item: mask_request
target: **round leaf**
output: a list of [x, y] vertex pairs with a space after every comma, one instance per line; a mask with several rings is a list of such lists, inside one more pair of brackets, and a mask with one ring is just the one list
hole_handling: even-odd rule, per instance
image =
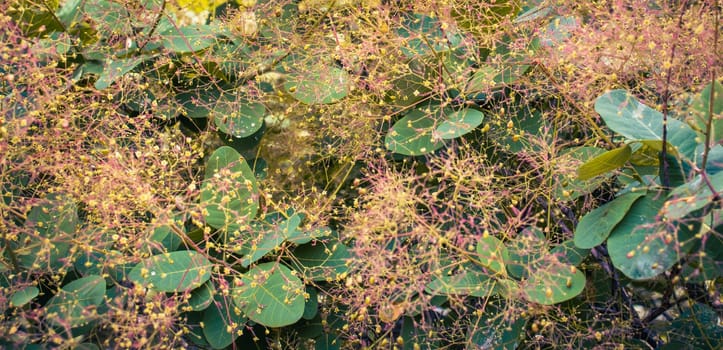
[[235, 108], [227, 114], [215, 116], [214, 121], [220, 131], [228, 135], [238, 138], [244, 138], [252, 135], [262, 127], [264, 115], [266, 110], [264, 104], [241, 101], [238, 102], [234, 101], [233, 105]]
[[256, 265], [242, 276], [242, 286], [233, 290], [233, 299], [237, 306], [253, 321], [268, 327], [281, 327], [293, 324], [301, 318], [305, 310], [304, 289], [302, 281], [292, 273], [290, 269], [285, 266], [272, 262]]
[[177, 252], [166, 253], [153, 256], [136, 265], [129, 273], [128, 279], [134, 282], [145, 286], [151, 289], [163, 292], [182, 292], [200, 287], [203, 284], [210, 279], [212, 266], [206, 257], [195, 251], [175, 251]]
[[252, 171], [246, 162], [232, 147], [222, 146], [217, 149], [211, 155], [207, 163], [204, 182], [201, 193], [201, 204], [205, 206], [205, 220], [212, 227], [229, 232], [239, 231], [241, 225], [256, 215], [258, 208], [258, 187]]
[[[206, 340], [214, 349], [222, 349], [232, 344], [238, 336], [237, 331], [246, 323], [247, 319], [242, 314], [237, 313], [238, 309], [233, 304], [232, 300], [217, 296], [214, 301], [204, 312], [203, 319], [203, 333]], [[232, 331], [228, 332], [228, 327], [232, 327]]]
[[416, 156], [430, 153], [442, 147], [444, 142], [433, 139], [433, 134], [435, 127], [435, 120], [421, 111], [416, 109], [409, 112], [401, 119], [395, 123], [386, 136], [385, 141], [385, 147], [392, 152], [410, 156]]
[[509, 251], [502, 241], [495, 237], [488, 234], [485, 238], [484, 235], [479, 241], [477, 245], [476, 251], [479, 255], [480, 262], [493, 271], [497, 273], [506, 274], [505, 260], [509, 260]]
[[186, 53], [198, 51], [209, 47], [215, 43], [216, 39], [214, 31], [212, 27], [208, 25], [189, 25], [177, 29], [173, 28], [161, 33], [162, 42], [164, 47], [176, 53]]
[[10, 307], [21, 307], [29, 302], [39, 294], [39, 289], [34, 286], [28, 286], [14, 293], [13, 294], [10, 299]]
[[622, 220], [614, 229], [607, 241], [610, 257], [615, 267], [619, 269], [628, 277], [634, 279], [648, 279], [657, 276], [675, 264], [690, 248], [691, 238], [698, 224], [692, 223], [680, 224], [671, 220], [667, 222], [660, 222], [658, 217], [659, 211], [665, 201], [665, 196], [657, 193], [649, 193], [635, 202]]
[[641, 197], [645, 195], [645, 192], [629, 192], [593, 210], [585, 215], [579, 222], [575, 229], [574, 238], [575, 245], [580, 248], [589, 249], [601, 244], [606, 240], [615, 227], [625, 216], [628, 212], [631, 206]]
[[212, 282], [208, 281], [192, 291], [190, 299], [188, 300], [188, 304], [192, 311], [201, 311], [205, 309], [211, 305], [214, 299], [214, 295], [216, 294], [215, 288]]
[[45, 201], [31, 209], [27, 216], [26, 225], [33, 228], [43, 239], [32, 239], [24, 234], [18, 240], [18, 246], [14, 248], [20, 265], [30, 269], [37, 264], [49, 264], [54, 268], [58, 268], [66, 264], [71, 245], [70, 242], [75, 234], [79, 220], [75, 203], [68, 198], [62, 195], [50, 194]]
[[459, 137], [472, 131], [482, 123], [483, 119], [483, 113], [475, 109], [465, 108], [448, 115], [446, 120], [439, 125], [436, 129], [438, 136], [443, 139], [453, 139]]
[[325, 244], [320, 242], [313, 244], [307, 244], [297, 247], [294, 251], [294, 267], [299, 271], [307, 278], [317, 281], [335, 280], [340, 274], [344, 273], [348, 270], [347, 261], [351, 256], [347, 247], [343, 244], [335, 240]]
[[82, 325], [90, 321], [96, 316], [95, 307], [101, 304], [104, 300], [106, 283], [103, 277], [96, 275], [81, 278], [71, 282], [66, 285], [54, 296], [49, 300], [46, 306], [46, 313], [51, 323], [55, 325], [65, 325], [69, 324], [74, 327]]
[[[663, 123], [663, 114], [643, 104], [625, 90], [614, 90], [606, 93], [596, 99], [595, 108], [610, 129], [622, 135], [630, 140], [645, 140], [662, 141]], [[695, 159], [696, 133], [684, 123], [674, 118], [668, 118], [667, 123], [667, 142], [676, 148], [678, 154], [682, 154], [691, 159]]]
[[573, 298], [581, 293], [585, 286], [586, 282], [585, 275], [572, 265], [556, 262], [533, 273], [524, 285], [523, 290], [530, 301], [545, 305], [553, 305]]
[[306, 104], [328, 104], [333, 103], [347, 96], [349, 92], [349, 75], [345, 70], [335, 67], [321, 70], [306, 74], [300, 74], [290, 75], [287, 81], [284, 85], [285, 90], [296, 99]]

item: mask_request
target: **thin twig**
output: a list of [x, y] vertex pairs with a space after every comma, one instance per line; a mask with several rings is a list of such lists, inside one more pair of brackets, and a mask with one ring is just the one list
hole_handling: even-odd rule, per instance
[[667, 158], [668, 130], [667, 124], [669, 113], [669, 109], [670, 89], [673, 64], [675, 56], [680, 29], [682, 31], [683, 18], [687, 5], [687, 1], [685, 1], [681, 4], [677, 27], [677, 31], [673, 33], [673, 42], [671, 47], [669, 67], [666, 72], [666, 81], [662, 95], [662, 109], [663, 119], [662, 142], [662, 149], [660, 153], [660, 163], [659, 174], [661, 181], [661, 186], [666, 190], [670, 188], [670, 184], [669, 163]]
[[146, 36], [146, 39], [143, 44], [138, 47], [138, 51], [142, 51], [142, 50], [152, 39], [152, 37], [155, 32], [156, 31], [165, 11], [167, 0], [163, 0], [161, 8], [149, 32]]

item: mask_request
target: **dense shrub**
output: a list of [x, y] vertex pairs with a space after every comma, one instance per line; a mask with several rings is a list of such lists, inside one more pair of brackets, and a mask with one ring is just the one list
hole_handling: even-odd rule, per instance
[[723, 337], [721, 295], [723, 248], [720, 192], [723, 187], [723, 131], [720, 68], [720, 4], [715, 1], [477, 1], [281, 0], [195, 1], [17, 0], [0, 4], [0, 182], [2, 189], [0, 232], [0, 347], [17, 348], [469, 348], [720, 348]]

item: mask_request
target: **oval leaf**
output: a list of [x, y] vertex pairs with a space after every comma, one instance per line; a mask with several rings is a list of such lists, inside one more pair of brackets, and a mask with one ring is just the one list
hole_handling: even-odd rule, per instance
[[232, 148], [227, 146], [222, 146], [215, 150], [207, 162], [205, 177], [201, 193], [201, 204], [205, 206], [205, 220], [210, 226], [230, 233], [235, 232], [250, 219], [256, 216], [258, 208], [258, 187], [252, 171], [241, 155]]
[[[640, 102], [625, 90], [614, 90], [606, 93], [596, 99], [595, 108], [610, 129], [622, 135], [630, 140], [653, 140], [662, 141], [663, 123], [663, 114]], [[684, 123], [674, 118], [668, 118], [667, 122], [668, 136], [668, 143], [677, 148], [679, 154], [683, 154], [690, 159], [694, 159], [696, 143], [696, 133]]]
[[212, 27], [208, 25], [191, 25], [178, 28], [172, 28], [162, 33], [161, 32], [162, 43], [165, 48], [177, 53], [186, 53], [198, 51], [209, 47], [215, 43], [216, 39], [214, 31]]
[[556, 262], [551, 265], [536, 271], [524, 285], [523, 290], [530, 301], [545, 305], [553, 305], [573, 298], [582, 292], [586, 283], [585, 275], [578, 269], [572, 265]]
[[80, 326], [92, 320], [97, 316], [96, 307], [104, 301], [106, 283], [103, 277], [96, 275], [81, 278], [71, 282], [66, 285], [54, 296], [49, 300], [46, 306], [46, 314], [51, 323], [55, 325], [66, 325], [70, 324], [73, 327]]
[[624, 218], [614, 229], [607, 241], [609, 254], [615, 267], [622, 271], [628, 277], [634, 279], [647, 279], [655, 277], [674, 265], [691, 246], [691, 238], [696, 228], [696, 224], [677, 224], [673, 221], [663, 222], [658, 218], [659, 211], [665, 201], [665, 197], [657, 193], [649, 193], [634, 203]]
[[285, 90], [296, 99], [306, 104], [328, 104], [333, 103], [347, 96], [349, 92], [349, 75], [345, 70], [335, 67], [306, 74], [300, 74], [290, 75], [287, 81], [284, 85]]
[[504, 243], [494, 236], [488, 235], [485, 237], [483, 236], [480, 240], [477, 245], [476, 251], [479, 255], [480, 262], [493, 271], [499, 273], [506, 275], [505, 261], [509, 259], [509, 252]]
[[297, 247], [294, 251], [295, 260], [293, 261], [294, 267], [306, 277], [315, 281], [331, 281], [336, 280], [338, 276], [344, 273], [348, 270], [347, 261], [351, 256], [348, 250], [347, 246], [335, 240], [325, 243], [318, 242], [314, 244], [307, 244]]
[[163, 292], [182, 292], [198, 288], [210, 279], [212, 266], [206, 257], [195, 251], [175, 251], [177, 252], [166, 253], [153, 256], [136, 265], [129, 273], [128, 278], [131, 281], [145, 286], [151, 289]]
[[293, 324], [302, 318], [305, 306], [304, 293], [304, 286], [301, 280], [292, 273], [290, 269], [285, 266], [272, 262], [256, 265], [242, 276], [242, 286], [233, 290], [233, 298], [236, 305], [253, 321], [268, 327], [281, 327]]
[[622, 147], [608, 151], [590, 160], [582, 165], [578, 169], [578, 179], [585, 180], [604, 174], [623, 166], [631, 158], [632, 151], [629, 145], [626, 145]]
[[645, 195], [645, 192], [629, 192], [593, 210], [585, 215], [579, 222], [575, 230], [574, 237], [574, 242], [576, 246], [580, 248], [589, 249], [601, 244], [606, 240], [615, 227], [625, 216], [633, 204], [641, 197]]
[[436, 129], [438, 136], [443, 139], [453, 139], [464, 135], [472, 131], [480, 125], [484, 119], [483, 113], [474, 109], [467, 108], [455, 112], [447, 116], [447, 120], [441, 123]]
[[232, 300], [217, 296], [214, 301], [204, 312], [203, 319], [203, 333], [206, 340], [214, 349], [222, 349], [232, 344], [239, 335], [236, 331], [240, 330], [247, 320], [243, 315], [236, 312], [240, 311], [233, 304]]
[[34, 286], [28, 286], [14, 293], [13, 294], [10, 299], [10, 307], [20, 307], [30, 302], [34, 298], [39, 295], [39, 289]]
[[246, 101], [234, 101], [233, 106], [233, 110], [226, 114], [215, 116], [214, 121], [219, 130], [228, 135], [238, 138], [244, 138], [252, 135], [262, 127], [264, 115], [266, 110], [264, 105], [259, 103], [253, 103]]
[[433, 139], [433, 133], [435, 126], [435, 120], [421, 111], [416, 109], [409, 112], [401, 119], [395, 123], [386, 136], [385, 141], [385, 147], [392, 152], [410, 156], [416, 156], [430, 153], [442, 147], [443, 143], [441, 141]]

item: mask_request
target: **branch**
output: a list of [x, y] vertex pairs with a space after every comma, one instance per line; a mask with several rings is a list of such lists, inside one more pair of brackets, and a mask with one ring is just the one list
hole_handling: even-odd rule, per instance
[[679, 33], [682, 27], [684, 14], [687, 7], [687, 1], [684, 1], [681, 5], [677, 26], [678, 32], [673, 33], [673, 42], [670, 54], [670, 64], [666, 73], [666, 81], [662, 95], [662, 109], [663, 119], [662, 142], [662, 149], [660, 155], [660, 166], [659, 170], [662, 187], [667, 190], [670, 186], [669, 165], [667, 158], [667, 131], [668, 133], [667, 123], [669, 112], [669, 106], [668, 102], [670, 97], [670, 93], [669, 89], [671, 82], [671, 77], [677, 44]]
[[166, 0], [163, 0], [161, 8], [149, 32], [146, 36], [146, 39], [143, 44], [138, 47], [138, 51], [142, 51], [142, 50], [152, 39], [152, 37], [156, 30], [162, 18], [165, 11], [166, 6], [167, 2]]

